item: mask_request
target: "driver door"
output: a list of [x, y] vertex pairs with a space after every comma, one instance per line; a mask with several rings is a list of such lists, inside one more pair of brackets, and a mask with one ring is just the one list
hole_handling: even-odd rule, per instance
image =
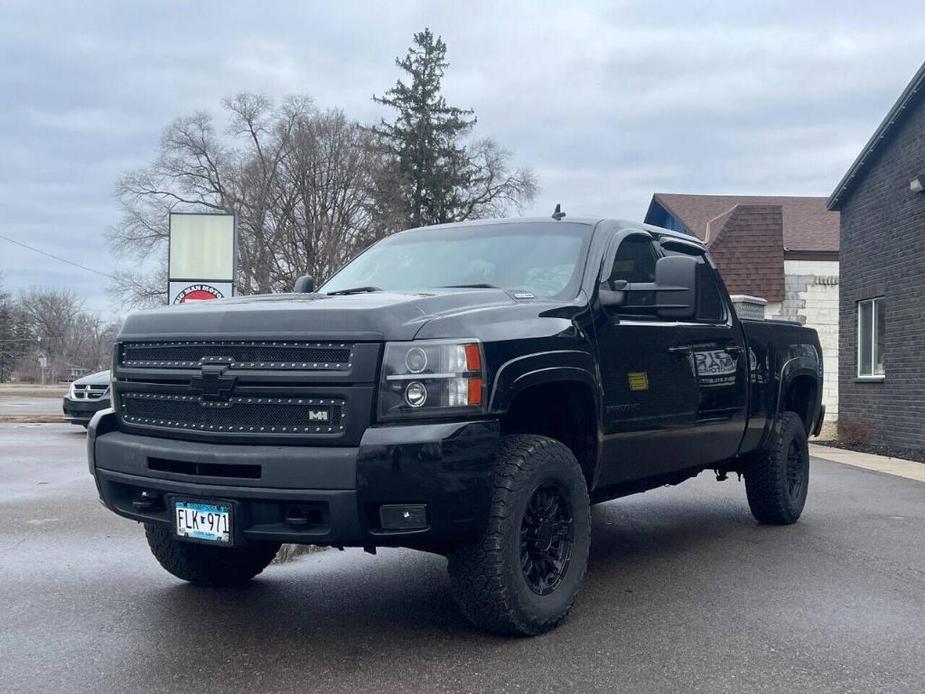
[[[694, 446], [699, 394], [696, 377], [689, 360], [678, 349], [683, 346], [678, 321], [659, 319], [655, 307], [655, 292], [628, 292], [624, 305], [613, 307], [598, 306], [595, 320], [603, 388], [604, 412], [603, 462], [596, 487], [657, 475], [696, 464], [698, 457]], [[661, 254], [648, 232], [635, 231], [617, 235], [602, 274], [606, 274], [602, 286], [612, 288], [612, 282], [649, 283], [655, 280], [655, 265]]]

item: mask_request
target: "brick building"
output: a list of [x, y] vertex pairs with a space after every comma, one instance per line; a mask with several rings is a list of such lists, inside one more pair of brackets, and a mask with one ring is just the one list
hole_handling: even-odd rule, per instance
[[842, 277], [840, 311], [842, 369], [839, 384], [841, 415], [840, 430], [845, 436], [895, 448], [921, 451], [925, 446], [925, 192], [925, 72], [923, 64], [831, 195], [827, 207], [840, 212]]
[[655, 193], [650, 203], [645, 222], [695, 235], [707, 243], [731, 294], [751, 295], [766, 299], [765, 317], [794, 320], [816, 329], [819, 333], [826, 373], [823, 401], [826, 406], [826, 419], [833, 422], [838, 416], [839, 328], [839, 214], [827, 210], [825, 197], [702, 195]]

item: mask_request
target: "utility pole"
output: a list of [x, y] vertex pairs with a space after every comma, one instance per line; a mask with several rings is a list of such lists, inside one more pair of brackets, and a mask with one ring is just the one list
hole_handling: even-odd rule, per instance
[[41, 369], [41, 385], [45, 386], [45, 372], [47, 365], [47, 358], [44, 353], [40, 353], [37, 358], [39, 365]]

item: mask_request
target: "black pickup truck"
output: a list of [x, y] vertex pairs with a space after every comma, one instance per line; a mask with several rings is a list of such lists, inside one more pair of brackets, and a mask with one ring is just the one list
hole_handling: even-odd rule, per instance
[[567, 615], [585, 573], [590, 547], [590, 504], [684, 481], [705, 470], [744, 476], [748, 504], [759, 523], [792, 524], [803, 510], [808, 484], [807, 436], [821, 426], [822, 359], [816, 332], [791, 323], [739, 320], [704, 245], [691, 237], [652, 226], [606, 219], [485, 221], [415, 229], [392, 235], [359, 255], [316, 291], [305, 277], [292, 294], [243, 297], [135, 313], [128, 318], [115, 346], [111, 409], [96, 415], [89, 428], [89, 464], [102, 500], [111, 511], [143, 523], [152, 553], [170, 573], [198, 585], [231, 586], [250, 580], [268, 565], [282, 543], [364, 547], [401, 546], [445, 554], [458, 606], [475, 624], [499, 633], [536, 634], [553, 628]]

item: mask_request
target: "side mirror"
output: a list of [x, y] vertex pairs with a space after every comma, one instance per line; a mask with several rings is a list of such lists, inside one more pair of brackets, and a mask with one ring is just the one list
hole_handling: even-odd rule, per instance
[[605, 287], [603, 283], [598, 290], [599, 300], [602, 306], [607, 307], [622, 306], [626, 300], [626, 292], [629, 285], [625, 280], [617, 280], [609, 284], [610, 288]]
[[693, 318], [696, 313], [696, 291], [698, 258], [691, 256], [679, 255], [660, 258], [656, 264], [656, 283], [657, 290], [656, 307], [659, 317], [680, 320]]
[[313, 277], [309, 275], [302, 275], [296, 281], [293, 290], [294, 293], [312, 293], [315, 288]]

